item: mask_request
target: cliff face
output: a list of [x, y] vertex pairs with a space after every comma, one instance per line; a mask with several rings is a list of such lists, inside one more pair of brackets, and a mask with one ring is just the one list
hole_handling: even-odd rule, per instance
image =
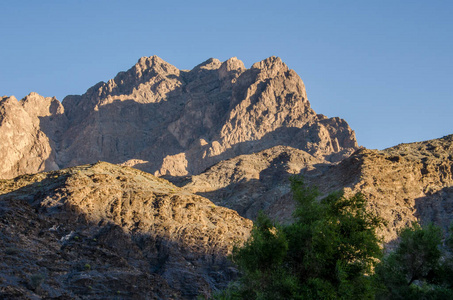
[[20, 176], [14, 179], [0, 181], [0, 266], [0, 297], [32, 298], [43, 297], [77, 299], [88, 297], [92, 299], [118, 298], [139, 299], [194, 299], [198, 295], [208, 296], [213, 289], [225, 288], [229, 280], [235, 278], [237, 272], [225, 258], [235, 244], [240, 244], [248, 237], [253, 223], [241, 217], [234, 211], [215, 205], [205, 198], [186, 192], [164, 180], [135, 169], [103, 163], [98, 163], [47, 173]]
[[275, 218], [285, 222], [291, 221], [291, 215], [294, 210], [294, 203], [291, 197], [288, 177], [294, 174], [302, 174], [308, 184], [318, 186], [323, 195], [338, 190], [345, 189], [346, 194], [361, 192], [370, 201], [369, 208], [387, 221], [387, 226], [378, 232], [387, 243], [396, 238], [398, 230], [408, 225], [413, 221], [419, 221], [423, 224], [433, 222], [446, 230], [452, 221], [453, 209], [453, 135], [439, 139], [409, 144], [402, 144], [382, 151], [361, 149], [339, 163], [324, 162], [303, 151], [286, 147], [277, 147], [254, 154], [240, 156], [217, 164], [199, 175], [188, 177], [175, 183], [191, 191], [207, 197], [216, 203], [237, 210], [241, 215], [254, 219], [261, 208]]
[[[3, 152], [11, 162], [0, 168], [0, 177], [9, 178], [21, 174], [96, 162], [100, 160], [127, 165], [159, 175], [171, 175], [176, 176], [197, 174], [219, 161], [281, 145], [303, 150], [322, 160], [338, 161], [352, 153], [357, 147], [354, 133], [344, 120], [316, 114], [310, 107], [302, 80], [277, 57], [271, 57], [255, 64], [249, 69], [245, 68], [242, 62], [234, 57], [222, 63], [215, 59], [210, 59], [189, 71], [180, 70], [157, 57], [143, 57], [127, 72], [120, 72], [114, 79], [97, 84], [80, 96], [67, 96], [62, 102], [32, 94], [18, 103], [4, 99], [1, 103], [3, 119], [16, 119], [1, 127], [3, 132], [0, 136], [13, 136], [14, 138]], [[27, 137], [20, 136], [19, 131], [20, 122], [26, 122]], [[27, 146], [15, 145], [14, 139], [24, 140]], [[22, 116], [12, 110], [13, 106]]]
[[64, 109], [60, 102], [54, 98], [45, 98], [35, 93], [32, 93], [20, 101], [13, 97], [4, 97], [0, 98], [0, 159], [2, 163], [0, 170], [0, 178], [9, 178], [26, 173], [33, 173], [46, 170], [53, 170], [58, 169], [56, 153], [57, 148], [56, 143], [60, 138], [60, 134], [64, 129]]

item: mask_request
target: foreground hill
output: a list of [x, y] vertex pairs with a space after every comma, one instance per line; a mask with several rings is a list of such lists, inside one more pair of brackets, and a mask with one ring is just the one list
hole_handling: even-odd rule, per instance
[[[361, 192], [370, 200], [369, 208], [385, 219], [388, 224], [378, 232], [388, 242], [394, 241], [398, 230], [416, 220], [426, 223], [432, 222], [446, 229], [453, 218], [453, 134], [440, 139], [417, 143], [399, 145], [382, 151], [361, 149], [339, 163], [328, 162], [304, 151], [286, 146], [278, 146], [252, 154], [240, 156], [220, 162], [198, 175], [181, 177], [169, 177], [178, 187], [165, 180], [132, 168], [104, 163], [75, 167], [59, 171], [20, 176], [14, 179], [0, 181], [0, 248], [4, 254], [0, 258], [0, 294], [1, 298], [47, 297], [77, 299], [82, 298], [193, 299], [198, 295], [209, 295], [213, 290], [225, 287], [236, 275], [236, 271], [225, 258], [235, 244], [243, 242], [249, 235], [252, 223], [234, 211], [253, 219], [261, 209], [271, 216], [285, 222], [290, 222], [294, 204], [290, 192], [288, 178], [294, 174], [303, 174], [309, 184], [317, 185], [324, 194], [344, 188], [346, 193]], [[228, 206], [233, 211], [216, 205]]]
[[131, 166], [158, 175], [171, 175], [176, 176], [197, 174], [217, 162], [244, 154], [250, 154], [279, 145], [288, 146], [305, 151], [320, 159], [328, 161], [339, 161], [357, 149], [355, 134], [344, 120], [337, 118], [328, 118], [313, 111], [307, 98], [304, 85], [300, 77], [277, 57], [271, 57], [253, 65], [250, 69], [246, 69], [240, 60], [232, 58], [222, 63], [216, 59], [209, 59], [190, 71], [180, 70], [156, 56], [141, 58], [136, 65], [107, 82], [101, 82], [90, 88], [82, 95], [68, 96], [61, 102], [32, 93], [20, 101], [12, 97], [0, 98], [0, 157], [3, 163], [0, 167], [0, 178], [10, 178], [26, 173], [33, 173], [95, 162], [99, 160]]
[[387, 226], [380, 233], [388, 242], [396, 237], [399, 229], [408, 225], [413, 221], [419, 220], [423, 223], [433, 222], [445, 229], [453, 222], [453, 134], [442, 138], [423, 142], [399, 145], [382, 151], [361, 149], [339, 163], [331, 163], [320, 160], [304, 151], [288, 147], [275, 147], [255, 154], [239, 156], [219, 163], [198, 175], [175, 180], [176, 184], [208, 198], [215, 203], [236, 210], [242, 215], [252, 219], [256, 217], [259, 210], [264, 210], [271, 216], [282, 221], [290, 221], [294, 206], [289, 187], [289, 177], [294, 174], [303, 174], [308, 184], [318, 186], [323, 194], [343, 189], [348, 193], [362, 192], [370, 202], [370, 208], [387, 221]]
[[67, 299], [91, 298], [96, 299], [132, 298], [137, 299], [194, 299], [198, 294], [209, 295], [213, 289], [224, 288], [229, 281], [237, 275], [225, 257], [235, 244], [243, 242], [249, 235], [253, 223], [241, 217], [234, 211], [217, 206], [205, 198], [186, 192], [164, 180], [135, 169], [104, 163], [96, 163], [54, 172], [20, 176], [14, 179], [0, 181], [0, 264], [0, 299], [45, 297]]

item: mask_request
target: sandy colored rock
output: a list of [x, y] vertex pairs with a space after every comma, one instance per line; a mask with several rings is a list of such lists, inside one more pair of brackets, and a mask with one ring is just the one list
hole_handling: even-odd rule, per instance
[[[0, 295], [11, 296], [6, 290], [14, 289], [23, 297], [34, 295], [41, 297], [57, 297], [101, 299], [118, 297], [140, 299], [193, 299], [200, 295], [210, 295], [212, 290], [224, 287], [238, 273], [225, 258], [235, 244], [243, 242], [249, 235], [253, 223], [239, 216], [235, 211], [215, 205], [207, 199], [180, 189], [167, 181], [135, 169], [100, 162], [94, 165], [86, 165], [54, 172], [20, 176], [14, 179], [0, 181], [0, 248], [11, 253], [0, 258]], [[39, 289], [30, 283], [30, 277], [44, 273]]]
[[251, 219], [255, 219], [259, 210], [263, 210], [269, 215], [283, 222], [291, 222], [295, 204], [290, 193], [289, 177], [294, 174], [302, 174], [307, 184], [318, 186], [323, 195], [343, 189], [348, 195], [360, 191], [369, 201], [369, 208], [386, 221], [387, 226], [379, 230], [379, 234], [387, 242], [394, 240], [399, 230], [415, 221], [425, 224], [432, 222], [440, 226], [445, 230], [449, 227], [453, 219], [453, 134], [444, 138], [416, 143], [399, 145], [382, 151], [361, 149], [339, 163], [325, 162], [303, 151], [287, 147], [275, 147], [255, 154], [239, 156], [219, 163], [198, 175], [175, 179], [176, 184], [208, 198], [215, 203], [228, 207]]
[[[13, 97], [1, 97], [0, 102], [0, 159], [2, 163], [1, 167], [0, 178], [10, 178], [21, 174], [30, 173], [34, 173], [46, 170], [54, 170], [59, 168], [56, 162], [56, 148], [55, 140], [59, 138], [59, 133], [64, 130], [64, 124], [59, 121], [59, 116], [63, 116], [63, 109], [60, 102], [52, 98], [45, 98], [34, 93], [32, 93], [20, 101]], [[53, 125], [61, 125], [57, 129]]]
[[[16, 175], [103, 161], [132, 166], [154, 174], [175, 176], [197, 174], [216, 163], [239, 155], [255, 153], [279, 145], [288, 146], [305, 151], [325, 161], [338, 161], [352, 153], [357, 147], [354, 133], [344, 120], [316, 114], [310, 107], [303, 83], [299, 76], [277, 57], [270, 57], [246, 69], [241, 61], [236, 58], [231, 58], [224, 62], [211, 58], [188, 71], [180, 70], [156, 56], [142, 58], [130, 69], [107, 82], [101, 82], [90, 88], [82, 95], [67, 96], [60, 104], [56, 99], [43, 97], [33, 93], [20, 101], [23, 110], [20, 122], [15, 116], [6, 116], [2, 118], [16, 119], [2, 129], [7, 136], [15, 131], [13, 140], [25, 139], [18, 131], [22, 121], [28, 124], [25, 128], [30, 132], [22, 145], [13, 151], [9, 150], [11, 162], [0, 169], [0, 178], [10, 178]], [[4, 108], [1, 114], [14, 114], [13, 110]]]

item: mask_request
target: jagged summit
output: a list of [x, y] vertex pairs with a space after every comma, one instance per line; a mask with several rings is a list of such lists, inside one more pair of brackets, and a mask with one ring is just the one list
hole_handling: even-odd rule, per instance
[[[0, 137], [7, 136], [10, 142], [0, 145], [0, 150], [4, 155], [7, 162], [0, 170], [0, 177], [6, 178], [20, 174], [90, 163], [101, 160], [133, 166], [158, 175], [170, 175], [177, 176], [198, 173], [219, 161], [239, 155], [257, 152], [279, 145], [295, 147], [325, 161], [337, 161], [353, 152], [357, 147], [354, 133], [343, 119], [335, 118], [329, 119], [315, 113], [308, 102], [305, 87], [300, 77], [277, 57], [269, 57], [247, 69], [241, 61], [234, 57], [222, 62], [212, 58], [187, 71], [182, 71], [156, 56], [140, 58], [135, 65], [106, 82], [101, 82], [90, 88], [82, 95], [73, 95], [65, 97], [60, 105], [57, 100], [30, 94], [16, 108], [16, 115], [24, 115], [21, 119], [10, 117], [9, 126], [0, 125]], [[3, 119], [8, 114], [7, 103], [3, 99], [0, 106]], [[32, 160], [29, 153], [35, 153]]]
[[288, 70], [288, 68], [286, 64], [282, 62], [281, 57], [271, 56], [259, 62], [254, 63], [251, 68], [260, 69], [269, 69], [273, 68], [284, 69]]

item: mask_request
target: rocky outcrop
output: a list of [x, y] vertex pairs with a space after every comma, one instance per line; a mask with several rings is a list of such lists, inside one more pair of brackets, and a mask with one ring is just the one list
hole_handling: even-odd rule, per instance
[[162, 179], [135, 169], [103, 163], [97, 163], [54, 172], [20, 176], [14, 179], [0, 181], [0, 247], [3, 253], [0, 257], [0, 298], [34, 298], [41, 297], [73, 299], [95, 299], [118, 298], [141, 299], [193, 299], [200, 295], [209, 296], [212, 290], [225, 287], [228, 282], [236, 276], [236, 271], [225, 258], [234, 245], [242, 242], [248, 237], [252, 225], [251, 221], [241, 218], [236, 212], [216, 205], [201, 196], [191, 194]]
[[[114, 79], [99, 83], [80, 96], [67, 96], [60, 105], [53, 100], [33, 94], [18, 103], [8, 105], [23, 109], [21, 120], [27, 120], [31, 138], [27, 138], [27, 146], [17, 147], [4, 155], [13, 157], [11, 164], [0, 167], [0, 177], [9, 178], [18, 174], [29, 173], [95, 162], [101, 160], [135, 167], [157, 175], [170, 175], [177, 176], [197, 174], [216, 163], [239, 155], [255, 153], [278, 145], [288, 146], [308, 152], [317, 158], [327, 161], [338, 161], [350, 155], [357, 147], [354, 133], [343, 119], [328, 118], [313, 111], [307, 98], [304, 85], [300, 77], [277, 57], [271, 57], [253, 65], [250, 69], [246, 69], [241, 61], [235, 58], [222, 62], [216, 59], [210, 59], [188, 71], [180, 70], [156, 56], [142, 58], [128, 71], [119, 73]], [[2, 127], [5, 136], [19, 136], [19, 119]], [[16, 118], [9, 108], [1, 110], [2, 118]], [[43, 149], [30, 151], [31, 147]]]
[[386, 221], [387, 225], [378, 231], [387, 243], [396, 238], [398, 230], [408, 225], [413, 221], [419, 221], [423, 224], [433, 222], [446, 230], [452, 221], [453, 211], [453, 135], [439, 139], [409, 144], [403, 144], [382, 151], [361, 149], [339, 163], [331, 163], [323, 161], [303, 151], [284, 147], [277, 147], [254, 154], [240, 156], [217, 164], [199, 175], [188, 177], [175, 183], [208, 198], [215, 203], [237, 210], [241, 215], [254, 219], [261, 208], [269, 215], [284, 222], [290, 222], [295, 203], [291, 197], [288, 177], [294, 174], [302, 174], [307, 184], [317, 186], [323, 195], [342, 189], [348, 194], [360, 192], [369, 200], [369, 208]]
[[55, 170], [59, 168], [57, 161], [57, 147], [55, 142], [61, 139], [61, 132], [65, 130], [64, 115], [64, 109], [60, 102], [54, 98], [45, 98], [35, 93], [32, 93], [20, 101], [13, 97], [2, 97], [0, 100], [0, 160], [2, 163], [1, 167], [0, 178], [9, 178], [26, 173], [32, 173], [47, 170]]
[[313, 169], [315, 165], [321, 165], [323, 161], [304, 151], [285, 146], [278, 146], [249, 155], [242, 155], [216, 164], [200, 174], [195, 176], [175, 178], [170, 178], [174, 183], [191, 192], [197, 193], [222, 206], [232, 208], [244, 217], [255, 219], [260, 210], [267, 210], [278, 199], [290, 193], [289, 182], [289, 177], [308, 169]]

